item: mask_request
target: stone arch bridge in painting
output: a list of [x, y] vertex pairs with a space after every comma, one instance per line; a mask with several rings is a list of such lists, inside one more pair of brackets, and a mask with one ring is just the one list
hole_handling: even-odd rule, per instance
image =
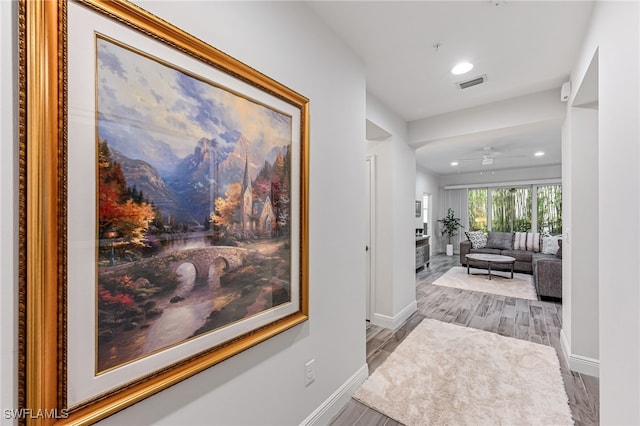
[[221, 246], [213, 246], [211, 247], [195, 248], [176, 250], [169, 253], [148, 258], [144, 258], [135, 262], [116, 266], [111, 271], [125, 274], [130, 269], [145, 267], [150, 267], [164, 273], [175, 273], [180, 266], [184, 264], [193, 264], [196, 273], [195, 280], [196, 284], [207, 282], [210, 268], [218, 263], [223, 262], [225, 272], [232, 271], [242, 266], [250, 252], [244, 248]]

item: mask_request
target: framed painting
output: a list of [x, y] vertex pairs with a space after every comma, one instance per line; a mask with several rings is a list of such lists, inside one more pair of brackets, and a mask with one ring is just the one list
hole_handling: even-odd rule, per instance
[[415, 203], [415, 217], [421, 217], [422, 215], [422, 203], [420, 200], [416, 200]]
[[292, 90], [140, 8], [127, 2], [90, 0], [68, 1], [20, 1], [20, 267], [20, 418], [29, 422], [91, 424], [307, 320], [308, 316], [308, 99]]

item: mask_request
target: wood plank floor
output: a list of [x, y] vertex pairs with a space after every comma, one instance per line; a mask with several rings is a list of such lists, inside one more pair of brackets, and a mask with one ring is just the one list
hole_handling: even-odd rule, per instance
[[[389, 330], [371, 325], [367, 325], [367, 360], [370, 374], [374, 371], [418, 324], [425, 318], [433, 319], [497, 333], [502, 335], [530, 341], [554, 347], [559, 355], [561, 370], [575, 425], [599, 425], [599, 383], [597, 378], [570, 371], [561, 353], [560, 332], [562, 324], [562, 307], [560, 303], [544, 301], [533, 301], [431, 285], [434, 281], [453, 266], [459, 266], [459, 259], [455, 256], [436, 255], [431, 260], [430, 266], [419, 271], [416, 276], [416, 295], [418, 310], [396, 330]], [[334, 426], [367, 425], [391, 426], [400, 424], [396, 421], [352, 399], [330, 424]]]

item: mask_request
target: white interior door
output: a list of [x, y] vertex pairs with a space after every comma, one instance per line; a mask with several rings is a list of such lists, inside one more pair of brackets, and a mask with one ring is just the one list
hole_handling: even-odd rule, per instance
[[371, 156], [365, 158], [365, 224], [366, 228], [364, 250], [365, 248], [365, 276], [366, 310], [366, 320], [370, 321], [375, 303], [375, 281], [374, 252], [375, 214], [375, 157]]

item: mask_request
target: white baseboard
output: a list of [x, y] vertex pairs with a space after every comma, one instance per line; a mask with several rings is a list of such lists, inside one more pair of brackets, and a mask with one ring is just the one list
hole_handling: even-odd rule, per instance
[[569, 361], [569, 365], [572, 371], [575, 371], [587, 375], [595, 377], [599, 377], [599, 360], [591, 358], [578, 355], [571, 355]]
[[302, 422], [300, 424], [305, 426], [318, 425], [328, 425], [335, 416], [340, 413], [344, 406], [348, 403], [352, 396], [359, 387], [368, 377], [368, 366], [366, 363], [354, 374]]
[[560, 332], [562, 350], [565, 358], [571, 370], [583, 374], [595, 377], [599, 377], [599, 360], [574, 354], [571, 353], [570, 345], [563, 329]]
[[414, 300], [397, 314], [392, 317], [377, 313], [373, 313], [373, 317], [370, 322], [374, 325], [389, 329], [396, 329], [408, 318], [415, 312], [417, 311], [417, 302], [418, 301]]

